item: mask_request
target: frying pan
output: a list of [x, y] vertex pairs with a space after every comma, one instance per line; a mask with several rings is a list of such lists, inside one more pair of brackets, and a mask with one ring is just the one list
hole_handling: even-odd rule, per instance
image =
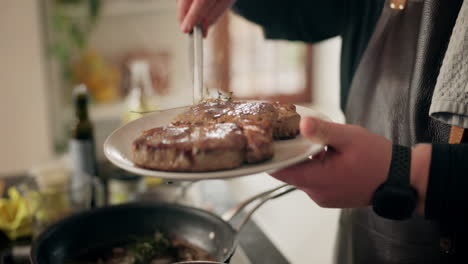
[[[217, 262], [229, 263], [230, 259], [234, 253], [237, 245], [237, 234], [255, 211], [268, 200], [277, 198], [296, 189], [287, 185], [282, 185], [273, 189], [254, 196], [226, 212], [222, 218], [210, 212], [191, 207], [174, 204], [160, 203], [132, 203], [101, 208], [80, 213], [62, 220], [44, 231], [32, 245], [31, 260], [32, 264], [63, 264], [78, 259], [83, 256], [97, 256], [104, 250], [127, 243], [130, 239], [148, 235], [158, 231], [179, 237], [207, 251]], [[232, 227], [231, 220], [245, 207], [252, 204], [256, 203], [236, 227]]]
[[185, 262], [178, 262], [173, 264], [223, 264], [219, 262], [205, 261], [187, 261]]

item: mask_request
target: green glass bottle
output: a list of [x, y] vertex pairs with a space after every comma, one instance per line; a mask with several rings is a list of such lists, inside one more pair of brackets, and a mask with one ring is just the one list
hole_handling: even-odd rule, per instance
[[[95, 146], [93, 125], [89, 118], [88, 111], [88, 95], [86, 87], [83, 85], [78, 85], [73, 91], [73, 95], [75, 115], [75, 119], [71, 131], [69, 146], [70, 155], [73, 172], [72, 172], [70, 184], [71, 184], [72, 198], [77, 202], [82, 202], [88, 195], [86, 190], [83, 186], [92, 182], [96, 179], [98, 179], [98, 173]], [[91, 188], [91, 207], [96, 205], [94, 188]]]

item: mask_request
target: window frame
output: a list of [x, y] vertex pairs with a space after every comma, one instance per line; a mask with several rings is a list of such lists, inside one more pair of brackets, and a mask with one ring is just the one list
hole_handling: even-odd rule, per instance
[[[226, 92], [230, 92], [230, 71], [232, 66], [231, 63], [231, 46], [230, 48], [231, 31], [229, 25], [230, 23], [229, 12], [220, 17], [216, 24], [211, 29], [212, 44], [214, 50], [213, 55], [216, 66], [215, 69], [217, 78], [219, 78], [219, 86], [221, 91]], [[304, 86], [300, 92], [291, 94], [279, 94], [267, 96], [263, 95], [240, 97], [233, 94], [234, 98], [242, 100], [258, 100], [279, 101], [287, 103], [312, 103], [312, 91], [313, 87], [312, 76], [313, 68], [312, 70], [313, 50], [310, 44], [305, 44], [304, 69], [303, 75], [305, 73]]]

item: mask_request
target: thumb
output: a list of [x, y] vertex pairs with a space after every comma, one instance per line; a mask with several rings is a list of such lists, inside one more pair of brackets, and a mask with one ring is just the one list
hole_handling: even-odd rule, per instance
[[321, 144], [328, 145], [336, 149], [342, 148], [351, 142], [352, 132], [350, 126], [345, 125], [326, 121], [311, 117], [303, 117], [300, 123], [300, 130], [302, 135], [314, 142]]

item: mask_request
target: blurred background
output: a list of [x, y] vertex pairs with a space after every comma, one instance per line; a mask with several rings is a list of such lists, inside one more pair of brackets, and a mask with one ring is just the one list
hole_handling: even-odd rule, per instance
[[[146, 80], [141, 91], [156, 110], [192, 104], [192, 85], [189, 64], [189, 38], [180, 32], [176, 17], [176, 5], [174, 0], [53, 0], [33, 1], [3, 1], [0, 10], [0, 77], [1, 83], [0, 112], [4, 115], [0, 131], [0, 177], [9, 178], [24, 174], [53, 160], [67, 159], [70, 128], [74, 118], [72, 90], [78, 84], [86, 84], [90, 99], [89, 111], [94, 130], [98, 163], [105, 163], [101, 145], [110, 132], [127, 121], [135, 75]], [[220, 19], [205, 41], [205, 89], [211, 92], [231, 90], [236, 98], [278, 100], [305, 105], [322, 111], [338, 122], [343, 122], [343, 117], [339, 108], [339, 71], [340, 39], [336, 38], [312, 45], [296, 42], [264, 41], [261, 28], [230, 12]], [[293, 264], [308, 257], [308, 262], [329, 263], [331, 259], [338, 212], [319, 208], [300, 193], [295, 193], [273, 205], [269, 205], [254, 217], [265, 232]], [[229, 186], [239, 199], [277, 182], [263, 174], [231, 181]], [[314, 244], [314, 253], [290, 244]], [[137, 72], [134, 62], [142, 62], [147, 66]], [[292, 219], [300, 222], [293, 224], [301, 228], [295, 230], [289, 229]], [[281, 210], [282, 216], [274, 215]]]

